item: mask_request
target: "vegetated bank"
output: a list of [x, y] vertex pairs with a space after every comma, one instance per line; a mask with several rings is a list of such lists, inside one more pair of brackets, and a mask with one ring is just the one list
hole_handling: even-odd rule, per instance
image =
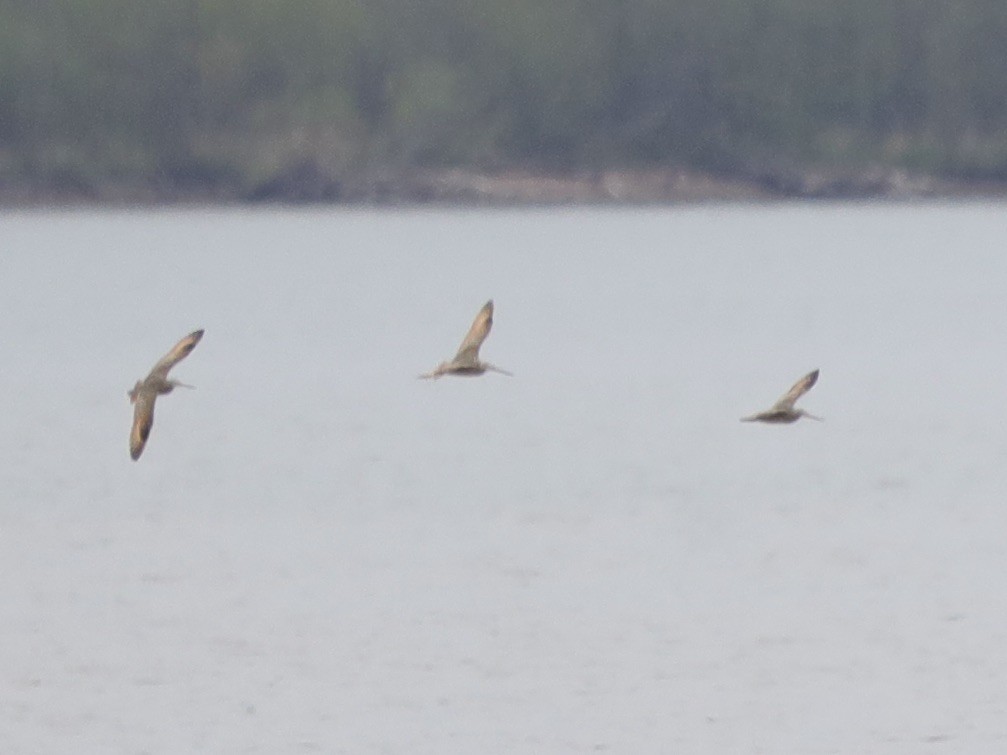
[[966, 0], [953, 4], [843, 0], [575, 0], [308, 0], [304, 2], [204, 0], [152, 4], [110, 0], [75, 3], [0, 1], [0, 196], [8, 202], [67, 201], [505, 202], [574, 201], [666, 202], [710, 198], [914, 196], [1003, 191], [1007, 176], [1007, 6], [996, 0]]

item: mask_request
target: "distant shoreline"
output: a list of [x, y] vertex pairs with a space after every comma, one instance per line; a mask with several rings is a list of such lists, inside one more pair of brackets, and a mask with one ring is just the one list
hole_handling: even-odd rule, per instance
[[227, 206], [286, 205], [377, 206], [538, 206], [589, 205], [623, 206], [815, 199], [855, 200], [878, 199], [894, 200], [976, 198], [1007, 199], [1007, 182], [975, 181], [911, 174], [900, 169], [878, 168], [853, 171], [810, 170], [786, 172], [754, 171], [741, 175], [722, 175], [682, 168], [618, 169], [587, 171], [552, 172], [529, 169], [482, 171], [467, 169], [424, 169], [395, 173], [389, 171], [347, 178], [327, 174], [313, 164], [300, 164], [247, 189], [194, 183], [175, 184], [159, 181], [141, 183], [111, 182], [89, 187], [77, 183], [0, 181], [0, 207], [135, 206], [161, 206], [201, 204]]

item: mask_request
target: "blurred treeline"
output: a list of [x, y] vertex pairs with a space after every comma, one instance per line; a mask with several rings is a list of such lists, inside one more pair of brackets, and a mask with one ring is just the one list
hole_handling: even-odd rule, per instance
[[428, 166], [593, 168], [676, 164], [731, 174], [771, 165], [879, 164], [966, 177], [1007, 179], [1007, 2], [1001, 0], [338, 0], [0, 0], [0, 178], [91, 184], [113, 181], [218, 186], [240, 194], [301, 165], [336, 176]]

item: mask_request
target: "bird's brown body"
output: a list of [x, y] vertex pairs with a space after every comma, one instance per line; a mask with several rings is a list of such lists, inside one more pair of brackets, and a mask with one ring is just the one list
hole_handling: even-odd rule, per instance
[[442, 363], [431, 372], [418, 376], [422, 379], [436, 379], [445, 374], [464, 376], [476, 376], [481, 375], [488, 371], [493, 371], [510, 376], [512, 374], [487, 362], [479, 361], [479, 350], [482, 344], [488, 336], [492, 327], [494, 306], [491, 299], [481, 308], [455, 356], [451, 361]]
[[484, 374], [488, 369], [482, 366], [463, 366], [446, 364], [439, 366], [442, 374], [451, 374], [459, 376], [478, 376]]
[[783, 396], [768, 410], [741, 419], [741, 421], [755, 421], [773, 424], [790, 424], [804, 416], [821, 422], [821, 418], [810, 414], [802, 409], [795, 408], [796, 401], [813, 387], [817, 381], [819, 374], [819, 370], [815, 369], [796, 382], [787, 393]]
[[793, 411], [789, 412], [785, 411], [766, 411], [742, 419], [742, 421], [757, 421], [772, 424], [789, 424], [797, 421], [801, 415]]
[[144, 380], [137, 381], [134, 387], [128, 393], [131, 403], [135, 403], [140, 393], [145, 391], [160, 395], [171, 393], [177, 383], [155, 376], [157, 377], [149, 377]]
[[172, 367], [187, 356], [201, 339], [205, 331], [197, 330], [182, 339], [154, 366], [149, 374], [142, 380], [137, 381], [133, 389], [128, 392], [129, 400], [134, 406], [134, 417], [130, 435], [130, 454], [133, 461], [138, 460], [144, 449], [152, 427], [155, 400], [157, 396], [171, 393], [176, 386], [193, 387], [167, 377]]

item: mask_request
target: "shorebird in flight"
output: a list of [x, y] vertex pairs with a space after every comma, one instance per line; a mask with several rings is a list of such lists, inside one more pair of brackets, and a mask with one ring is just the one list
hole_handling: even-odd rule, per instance
[[133, 389], [128, 392], [130, 402], [135, 405], [133, 422], [130, 437], [130, 454], [133, 460], [138, 460], [144, 449], [152, 426], [155, 401], [158, 395], [171, 393], [176, 386], [190, 388], [194, 387], [166, 377], [172, 367], [187, 356], [200, 341], [204, 333], [202, 329], [193, 332], [183, 338], [163, 357], [155, 365], [147, 376], [136, 383]]
[[451, 361], [442, 363], [431, 372], [418, 376], [422, 379], [438, 378], [442, 375], [447, 374], [475, 376], [480, 375], [487, 371], [493, 371], [510, 376], [513, 374], [486, 362], [479, 361], [479, 349], [489, 334], [493, 323], [493, 301], [489, 300], [480, 310], [471, 326], [458, 351]]
[[802, 409], [796, 409], [793, 404], [814, 386], [819, 376], [819, 371], [817, 368], [803, 377], [792, 386], [789, 391], [778, 400], [770, 409], [741, 419], [741, 421], [757, 421], [769, 423], [792, 423], [802, 417], [806, 417], [822, 422], [822, 418], [810, 414]]

